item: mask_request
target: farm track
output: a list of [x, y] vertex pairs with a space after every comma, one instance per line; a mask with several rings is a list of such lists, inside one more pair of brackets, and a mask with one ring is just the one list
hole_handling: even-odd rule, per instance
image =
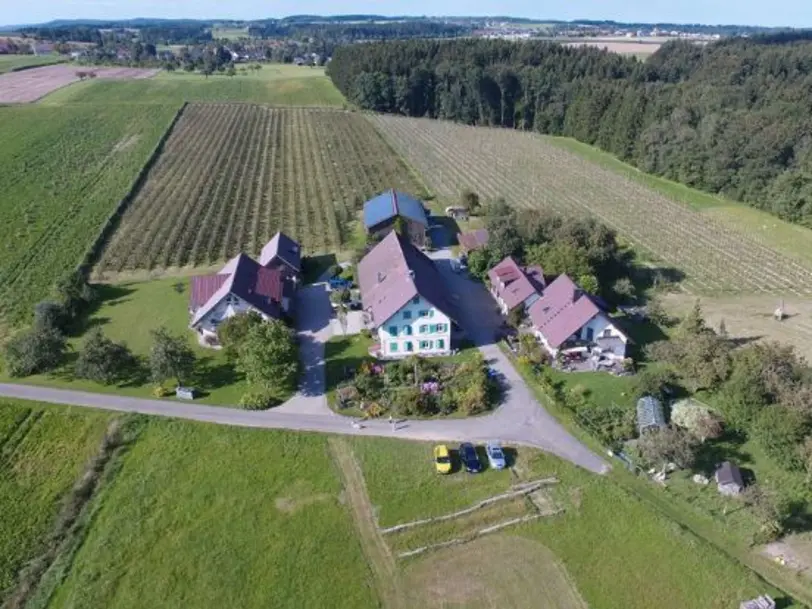
[[281, 229], [300, 241], [309, 253], [340, 249], [349, 241], [348, 223], [354, 219], [363, 201], [390, 187], [417, 193], [420, 183], [374, 127], [360, 115], [327, 109], [277, 108], [241, 103], [212, 104], [189, 104], [146, 182], [122, 217], [119, 228], [104, 251], [96, 272], [160, 269], [170, 267], [211, 266], [243, 251], [255, 256], [275, 232]]
[[630, 244], [643, 250], [663, 264], [685, 272], [685, 287], [696, 293], [754, 293], [805, 296], [812, 294], [812, 272], [794, 260], [762, 245], [759, 241], [705, 217], [662, 195], [611, 171], [597, 166], [573, 154], [549, 145], [539, 135], [502, 129], [477, 128], [433, 120], [370, 115], [368, 119], [382, 131], [395, 149], [424, 176], [434, 191], [443, 198], [455, 199], [463, 188], [473, 188], [486, 198], [504, 197], [511, 204], [524, 208], [548, 208], [569, 215], [592, 215], [614, 229]]

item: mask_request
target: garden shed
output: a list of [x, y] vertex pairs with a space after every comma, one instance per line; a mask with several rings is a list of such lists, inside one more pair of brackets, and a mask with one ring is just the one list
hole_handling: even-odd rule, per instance
[[719, 466], [715, 473], [715, 477], [718, 489], [720, 493], [729, 496], [734, 496], [740, 494], [744, 487], [744, 481], [740, 469], [733, 463], [726, 461]]
[[637, 419], [638, 431], [641, 434], [647, 431], [660, 429], [666, 426], [665, 417], [662, 402], [651, 396], [644, 396], [638, 400], [636, 409], [637, 413]]

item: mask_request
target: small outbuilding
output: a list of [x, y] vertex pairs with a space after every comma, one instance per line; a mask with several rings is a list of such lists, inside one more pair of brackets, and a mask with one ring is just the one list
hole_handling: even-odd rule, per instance
[[664, 428], [666, 424], [662, 402], [651, 396], [644, 396], [638, 400], [636, 409], [638, 430], [641, 435], [645, 432]]
[[402, 222], [405, 235], [413, 245], [419, 248], [425, 247], [427, 240], [428, 218], [422, 202], [410, 195], [393, 190], [389, 190], [371, 199], [364, 204], [363, 219], [367, 233], [380, 239], [384, 237], [395, 229], [396, 222]]
[[715, 478], [719, 492], [724, 495], [729, 496], [735, 496], [740, 494], [744, 487], [744, 481], [740, 470], [738, 466], [728, 461], [726, 461], [719, 466], [715, 473]]
[[466, 254], [487, 247], [489, 239], [489, 234], [487, 229], [477, 229], [472, 231], [461, 233], [458, 236], [459, 245]]
[[776, 602], [768, 595], [762, 595], [755, 599], [741, 602], [739, 609], [776, 609]]

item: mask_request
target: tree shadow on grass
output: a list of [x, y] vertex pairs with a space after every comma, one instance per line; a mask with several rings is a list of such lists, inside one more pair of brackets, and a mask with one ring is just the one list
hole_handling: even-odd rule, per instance
[[97, 317], [96, 315], [102, 306], [116, 306], [131, 300], [128, 298], [135, 290], [125, 285], [95, 284], [93, 286], [97, 297], [81, 317], [71, 324], [70, 333], [71, 336], [82, 336], [93, 328], [106, 325], [111, 319], [107, 317]]
[[236, 370], [233, 364], [227, 362], [217, 361], [214, 358], [206, 356], [199, 359], [196, 365], [191, 381], [200, 397], [205, 397], [209, 395], [209, 390], [217, 389], [235, 384], [243, 380], [244, 376]]
[[728, 431], [722, 438], [706, 441], [700, 445], [696, 453], [695, 461], [692, 469], [711, 478], [720, 464], [725, 461], [730, 461], [740, 466], [751, 463], [751, 455], [740, 448], [746, 440], [743, 435]]
[[337, 259], [334, 253], [303, 257], [302, 262], [302, 282], [305, 284], [312, 283], [318, 280], [320, 276], [332, 266], [337, 265]]

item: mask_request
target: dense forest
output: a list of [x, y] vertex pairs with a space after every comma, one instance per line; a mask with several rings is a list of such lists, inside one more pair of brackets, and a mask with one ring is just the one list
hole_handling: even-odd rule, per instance
[[784, 33], [761, 37], [727, 39], [704, 47], [687, 42], [669, 42], [645, 62], [592, 48], [573, 48], [541, 41], [517, 43], [496, 40], [406, 41], [345, 46], [336, 50], [327, 73], [346, 97], [364, 109], [452, 120], [477, 125], [500, 126], [573, 137], [606, 150], [641, 169], [716, 194], [744, 201], [794, 222], [812, 227], [812, 41], [808, 33]]

